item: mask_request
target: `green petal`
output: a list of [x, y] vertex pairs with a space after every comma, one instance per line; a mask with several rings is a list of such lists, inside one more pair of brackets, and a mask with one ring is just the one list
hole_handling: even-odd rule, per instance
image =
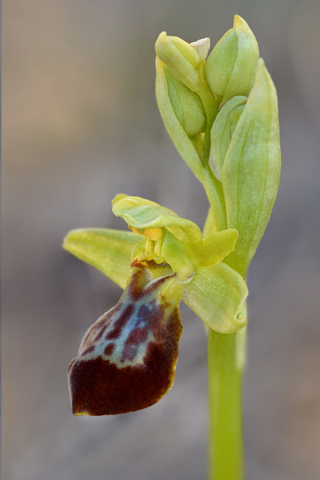
[[225, 198], [228, 223], [228, 228], [235, 228], [240, 232], [236, 250], [232, 252], [226, 262], [244, 276], [266, 228], [278, 190], [281, 166], [277, 98], [275, 87], [262, 59], [260, 59], [254, 84], [245, 107], [238, 122], [225, 158], [222, 170], [222, 182]]
[[193, 243], [190, 247], [192, 255], [192, 259], [197, 266], [202, 267], [206, 267], [210, 265], [216, 264], [225, 258], [230, 252], [234, 250], [238, 237], [238, 231], [235, 229], [228, 229], [220, 232], [214, 233], [207, 237], [197, 242]]
[[201, 231], [197, 225], [191, 221], [180, 217], [171, 210], [156, 203], [142, 198], [121, 194], [116, 196], [113, 202], [113, 213], [117, 216], [119, 216], [125, 220], [129, 226], [141, 230], [149, 228], [167, 228], [171, 233], [179, 238], [186, 236], [189, 242], [199, 241], [202, 237]]
[[68, 233], [64, 240], [63, 248], [74, 255], [78, 258], [95, 267], [102, 272], [122, 288], [125, 288], [130, 271], [131, 253], [135, 245], [142, 240], [140, 236], [130, 232], [107, 229], [77, 229]]
[[218, 332], [227, 334], [236, 332], [245, 326], [246, 322], [246, 318], [243, 314], [244, 303], [248, 293], [246, 284], [240, 274], [224, 263], [222, 262], [217, 265], [199, 269], [194, 276], [193, 280], [186, 287], [183, 294], [183, 301], [211, 328]]

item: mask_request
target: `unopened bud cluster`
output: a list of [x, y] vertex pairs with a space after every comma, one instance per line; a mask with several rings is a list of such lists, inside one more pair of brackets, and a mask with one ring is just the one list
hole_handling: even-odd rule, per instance
[[205, 187], [212, 210], [214, 229], [235, 228], [239, 233], [237, 247], [225, 261], [244, 276], [263, 234], [269, 219], [278, 188], [280, 172], [280, 152], [277, 97], [275, 87], [262, 59], [259, 59], [259, 48], [255, 37], [248, 25], [241, 17], [235, 16], [233, 27], [221, 38], [207, 57], [211, 41], [206, 38], [190, 44], [176, 37], [167, 36], [165, 32], [161, 33], [156, 43], [156, 64], [157, 74], [156, 91], [159, 110], [168, 132], [182, 157]]

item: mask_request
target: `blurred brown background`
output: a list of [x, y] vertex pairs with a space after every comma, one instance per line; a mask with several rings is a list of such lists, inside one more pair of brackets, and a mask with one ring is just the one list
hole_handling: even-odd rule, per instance
[[279, 194], [268, 229], [249, 272], [249, 314], [248, 365], [244, 389], [247, 480], [316, 480], [320, 476], [320, 266], [318, 249], [320, 242], [319, 202], [320, 172], [320, 29], [320, 3], [315, 0], [228, 0], [161, 0], [4, 0], [4, 61], [3, 270], [4, 274], [3, 343], [4, 360], [3, 377], [3, 480], [197, 480], [206, 478], [207, 403], [206, 390], [206, 339], [201, 322], [183, 305], [184, 330], [174, 389], [159, 404], [141, 412], [116, 417], [76, 418], [71, 415], [67, 388], [66, 369], [87, 327], [118, 300], [121, 292], [117, 286], [61, 249], [62, 238], [71, 229], [79, 227], [127, 228], [124, 223], [111, 215], [110, 201], [117, 192], [145, 196], [170, 208], [202, 225], [208, 205], [202, 189], [177, 154], [162, 125], [154, 97], [154, 42], [163, 29], [190, 42], [209, 35], [213, 46], [227, 29], [231, 28], [234, 14], [244, 16], [256, 35], [262, 54], [277, 86], [279, 96], [283, 167]]

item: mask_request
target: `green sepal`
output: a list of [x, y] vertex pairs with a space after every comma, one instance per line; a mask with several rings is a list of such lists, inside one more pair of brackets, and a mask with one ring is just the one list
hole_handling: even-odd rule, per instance
[[180, 217], [171, 210], [156, 203], [142, 198], [123, 194], [118, 194], [113, 201], [113, 212], [115, 216], [119, 216], [125, 220], [129, 226], [138, 230], [142, 230], [154, 228], [165, 228], [182, 241], [186, 237], [190, 243], [200, 240], [202, 237], [201, 231], [195, 223], [189, 220]]
[[130, 271], [131, 255], [132, 250], [141, 240], [140, 236], [131, 232], [122, 231], [110, 229], [77, 229], [69, 232], [65, 238], [63, 244], [63, 248], [85, 262], [95, 267], [103, 273], [122, 288], [125, 288]]
[[195, 274], [191, 282], [187, 284], [184, 290], [182, 299], [208, 326], [219, 333], [228, 334], [236, 332], [246, 325], [246, 317], [244, 313], [245, 300], [248, 294], [247, 286], [241, 275], [222, 261], [219, 264], [208, 267], [198, 269]]
[[213, 124], [211, 131], [211, 146], [209, 160], [210, 167], [216, 178], [220, 181], [222, 181], [222, 168], [227, 151], [229, 147], [232, 136], [241, 114], [242, 114], [247, 98], [244, 96], [236, 96], [229, 100], [222, 108], [218, 114]]
[[201, 240], [190, 245], [191, 255], [194, 264], [200, 267], [206, 267], [218, 263], [225, 258], [228, 254], [234, 250], [238, 237], [238, 231], [235, 229], [227, 229], [213, 234]]
[[241, 116], [233, 133], [232, 139], [223, 164], [222, 173], [222, 183], [226, 205], [228, 227], [238, 229], [239, 237], [236, 250], [227, 257], [226, 262], [244, 276], [268, 223], [277, 193], [279, 184], [281, 165], [281, 159], [279, 133], [277, 95], [274, 85], [262, 59], [260, 59], [258, 64], [255, 82]]

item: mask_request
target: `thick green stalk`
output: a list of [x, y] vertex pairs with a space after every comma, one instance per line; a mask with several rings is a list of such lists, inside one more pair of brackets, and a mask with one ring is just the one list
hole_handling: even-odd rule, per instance
[[242, 410], [242, 376], [245, 360], [246, 336], [246, 327], [235, 334], [220, 334], [209, 328], [208, 341], [208, 371], [209, 393], [209, 480], [243, 480], [244, 476], [243, 469]]

